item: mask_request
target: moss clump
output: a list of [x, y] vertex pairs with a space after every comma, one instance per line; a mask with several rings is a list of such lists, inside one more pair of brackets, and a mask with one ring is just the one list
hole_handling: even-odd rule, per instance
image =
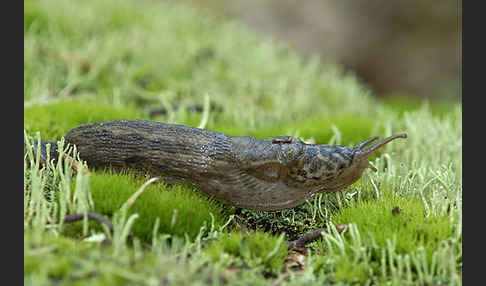
[[73, 240], [61, 236], [57, 236], [46, 234], [42, 235], [42, 241], [36, 241], [32, 232], [27, 231], [24, 236], [24, 273], [27, 277], [30, 274], [38, 272], [45, 272], [50, 279], [60, 279], [65, 278], [67, 274], [72, 272], [73, 261], [72, 260], [81, 253], [85, 252], [90, 249], [94, 249], [98, 246], [92, 244], [82, 243], [77, 243]]
[[25, 1], [24, 4], [24, 33], [39, 33], [43, 31], [46, 31], [50, 21], [47, 15], [39, 12], [39, 6], [37, 2], [31, 1]]
[[278, 237], [263, 232], [245, 233], [235, 231], [228, 234], [222, 235], [215, 240], [209, 243], [203, 251], [213, 262], [224, 260], [230, 264], [236, 266], [263, 267], [265, 271], [272, 274], [276, 274], [282, 269], [284, 261], [287, 256], [288, 249], [283, 235]]
[[312, 206], [308, 204], [304, 204], [294, 208], [277, 211], [260, 211], [244, 209], [240, 213], [244, 223], [249, 229], [263, 231], [277, 235], [284, 232], [289, 240], [294, 240], [299, 238], [302, 234], [313, 230], [323, 226], [321, 226], [323, 222], [319, 219], [314, 219], [312, 212]]
[[[129, 209], [128, 216], [136, 212], [139, 216], [133, 226], [134, 235], [145, 241], [151, 241], [155, 222], [158, 217], [160, 219], [159, 232], [171, 234], [183, 237], [187, 234], [192, 239], [196, 237], [202, 226], [212, 224], [212, 214], [216, 226], [221, 225], [225, 220], [222, 210], [217, 203], [200, 194], [195, 190], [186, 186], [178, 185], [169, 187], [163, 183], [155, 182], [148, 186]], [[94, 203], [95, 211], [104, 214], [110, 215], [119, 210], [124, 203], [143, 185], [147, 178], [130, 174], [123, 174], [106, 171], [94, 173], [90, 180], [91, 193]]]
[[378, 134], [372, 134], [376, 122], [368, 118], [350, 114], [335, 117], [315, 116], [306, 120], [293, 121], [291, 120], [281, 124], [255, 129], [248, 127], [236, 128], [232, 125], [226, 126], [222, 124], [215, 126], [207, 126], [216, 131], [235, 136], [251, 136], [262, 139], [269, 137], [285, 135], [295, 136], [307, 139], [313, 138], [317, 144], [327, 144], [333, 138], [334, 134], [333, 126], [335, 126], [340, 134], [340, 140], [339, 144], [343, 145], [356, 144], [368, 138]]
[[84, 101], [72, 100], [74, 101], [63, 101], [46, 105], [32, 106], [24, 108], [24, 127], [32, 136], [35, 132], [40, 131], [43, 140], [58, 140], [74, 127], [84, 124], [92, 122], [120, 119], [142, 119], [141, 114], [135, 109], [126, 107], [122, 108], [116, 108], [106, 105], [91, 103]]
[[357, 285], [362, 285], [368, 278], [368, 274], [363, 266], [353, 261], [349, 257], [343, 256], [338, 259], [335, 270], [334, 279], [337, 281], [343, 282], [351, 284], [355, 283]]
[[460, 106], [460, 103], [452, 101], [446, 99], [431, 101], [427, 101], [406, 97], [407, 98], [399, 97], [389, 97], [389, 98], [380, 99], [380, 103], [384, 105], [388, 108], [393, 111], [400, 116], [403, 116], [405, 112], [408, 112], [418, 110], [426, 105], [430, 111], [431, 114], [435, 116], [443, 116], [451, 114], [457, 106]]
[[365, 245], [376, 245], [378, 250], [372, 254], [379, 262], [382, 254], [378, 248], [387, 248], [387, 240], [393, 241], [396, 236], [396, 251], [399, 255], [413, 252], [423, 246], [429, 260], [433, 252], [437, 250], [441, 241], [453, 235], [455, 226], [450, 222], [450, 218], [446, 215], [431, 215], [427, 218], [425, 208], [421, 200], [417, 198], [404, 197], [393, 193], [392, 189], [385, 189], [381, 197], [375, 200], [362, 200], [352, 203], [349, 207], [342, 209], [331, 218], [335, 225], [355, 223], [363, 237], [361, 237]]

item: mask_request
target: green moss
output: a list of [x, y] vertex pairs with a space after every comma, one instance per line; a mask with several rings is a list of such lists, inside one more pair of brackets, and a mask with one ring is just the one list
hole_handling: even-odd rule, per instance
[[[80, 100], [25, 108], [24, 125], [30, 134], [40, 130], [44, 140], [58, 139], [73, 127], [89, 122], [126, 118], [141, 118], [146, 110], [168, 105], [203, 105], [205, 93], [222, 110], [210, 112], [207, 128], [229, 134], [262, 138], [284, 135], [315, 139], [318, 144], [327, 144], [335, 134], [332, 125], [336, 126], [342, 138], [333, 143], [350, 146], [375, 135], [384, 136], [381, 126], [410, 133], [406, 152], [397, 152], [378, 175], [377, 182], [388, 181], [396, 185], [401, 177], [386, 176], [420, 169], [424, 171], [422, 179], [412, 178], [404, 192], [413, 196], [422, 183], [432, 179], [441, 171], [439, 165], [457, 165], [453, 171], [429, 186], [431, 196], [442, 199], [444, 190], [462, 192], [462, 181], [453, 181], [462, 174], [461, 156], [447, 156], [460, 150], [460, 113], [455, 114], [457, 124], [447, 120], [437, 121], [429, 116], [437, 110], [432, 103], [423, 117], [404, 112], [420, 108], [420, 104], [401, 102], [389, 104], [374, 101], [354, 76], [344, 74], [335, 67], [321, 64], [316, 60], [304, 61], [288, 48], [254, 35], [235, 22], [222, 22], [190, 7], [162, 1], [58, 1], [24, 1], [24, 7], [24, 99], [35, 104], [39, 99]], [[111, 246], [90, 245], [71, 240], [64, 247], [61, 239], [48, 240], [38, 245], [32, 245], [26, 219], [24, 237], [28, 245], [24, 253], [24, 280], [33, 285], [54, 284], [94, 285], [159, 284], [188, 285], [198, 283], [206, 285], [223, 284], [268, 285], [281, 268], [286, 253], [283, 242], [272, 257], [268, 255], [277, 245], [275, 236], [260, 233], [223, 235], [203, 248], [213, 264], [201, 260], [199, 245], [192, 242], [178, 248], [175, 237], [166, 245], [135, 250], [134, 243], [138, 237], [147, 243], [152, 237], [153, 223], [157, 217], [161, 220], [159, 231], [180, 236], [197, 233], [202, 225], [211, 221], [210, 211], [214, 215], [216, 226], [224, 216], [219, 205], [211, 202], [190, 188], [152, 184], [137, 200], [129, 212], [140, 214], [132, 229], [135, 235], [115, 258]], [[324, 224], [332, 213], [334, 224], [357, 223], [361, 239], [359, 247], [349, 250], [346, 243], [353, 233], [343, 234], [345, 253], [325, 251], [313, 254], [317, 259], [307, 262], [306, 267], [316, 269], [313, 276], [308, 270], [301, 275], [289, 275], [284, 281], [292, 285], [325, 284], [366, 284], [372, 271], [371, 284], [384, 284], [407, 285], [408, 278], [393, 272], [390, 263], [381, 264], [380, 256], [386, 247], [386, 239], [396, 238], [397, 252], [412, 256], [417, 247], [423, 246], [429, 254], [444, 237], [451, 241], [452, 247], [438, 255], [433, 280], [444, 275], [452, 281], [460, 281], [462, 258], [460, 243], [450, 233], [452, 217], [424, 216], [425, 211], [420, 201], [409, 197], [391, 197], [384, 189], [382, 198], [363, 197], [362, 180], [340, 196], [326, 195], [303, 206], [280, 212], [261, 212], [243, 211], [245, 225], [277, 234], [284, 231], [297, 237]], [[96, 210], [110, 216], [145, 182], [143, 178], [97, 172], [91, 178], [91, 188]], [[176, 112], [155, 118], [160, 121], [198, 126], [203, 114], [184, 112], [182, 108]], [[418, 269], [412, 269], [415, 284], [428, 285], [434, 281], [419, 281]], [[81, 234], [80, 222], [70, 234]], [[51, 224], [45, 232], [56, 232]], [[369, 258], [364, 250], [375, 250]], [[117, 102], [116, 107], [100, 103]], [[429, 202], [438, 209], [438, 200]], [[347, 199], [356, 201], [348, 207]], [[149, 99], [137, 103], [137, 98]]]
[[120, 119], [143, 119], [138, 111], [132, 108], [126, 107], [120, 108], [116, 108], [106, 105], [83, 101], [75, 100], [73, 101], [63, 101], [46, 105], [37, 105], [24, 108], [24, 126], [28, 133], [33, 135], [40, 130], [41, 136], [44, 140], [58, 140], [73, 128], [82, 124], [93, 122]]
[[[416, 250], [420, 247], [424, 247], [429, 260], [433, 252], [437, 250], [440, 242], [453, 234], [455, 227], [450, 221], [449, 217], [445, 215], [440, 216], [436, 215], [431, 215], [426, 218], [426, 211], [424, 205], [420, 199], [401, 196], [394, 194], [392, 190], [384, 188], [381, 198], [374, 200], [362, 200], [354, 202], [348, 207], [342, 209], [331, 218], [335, 225], [355, 223], [362, 235], [363, 242], [368, 245], [375, 245], [381, 248], [387, 248], [387, 240], [393, 241], [396, 240], [396, 253], [401, 254], [409, 253]], [[382, 253], [378, 250], [373, 254], [377, 261], [380, 261]]]
[[42, 31], [46, 31], [48, 25], [49, 19], [46, 14], [42, 13], [38, 11], [39, 7], [38, 3], [35, 1], [24, 1], [24, 32], [36, 33], [40, 33]]
[[294, 208], [277, 211], [263, 211], [249, 210], [245, 209], [241, 211], [241, 216], [245, 224], [249, 229], [262, 231], [277, 235], [284, 232], [289, 240], [294, 240], [299, 238], [304, 233], [312, 231], [321, 226], [323, 222], [319, 219], [314, 219], [312, 211], [312, 206], [308, 204], [304, 204]]
[[94, 245], [86, 244], [84, 243], [78, 244], [71, 239], [47, 234], [43, 235], [41, 241], [35, 241], [33, 238], [32, 233], [26, 232], [24, 239], [24, 275], [28, 275], [40, 271], [45, 272], [50, 279], [60, 279], [64, 278], [75, 268], [73, 258], [83, 252], [93, 249]]
[[368, 278], [368, 274], [362, 265], [358, 263], [353, 262], [349, 257], [340, 257], [336, 264], [334, 279], [339, 282], [343, 282], [351, 284], [359, 285], [363, 285], [367, 278]]
[[[204, 95], [208, 94], [212, 102], [222, 107], [223, 122], [242, 127], [253, 121], [250, 126], [270, 126], [272, 122], [287, 118], [301, 120], [320, 114], [333, 115], [347, 113], [367, 114], [370, 110], [369, 96], [359, 83], [344, 75], [334, 66], [322, 67], [317, 60], [303, 61], [286, 46], [276, 44], [253, 34], [235, 22], [223, 22], [202, 12], [180, 4], [145, 1], [86, 1], [67, 5], [63, 1], [27, 2], [25, 26], [32, 27], [36, 21], [47, 27], [41, 34], [26, 27], [24, 34], [24, 99], [37, 98], [46, 94], [61, 95], [62, 98], [88, 94], [99, 100], [109, 99], [116, 93], [122, 102], [129, 102], [131, 97], [138, 95], [156, 100], [151, 106], [138, 105], [143, 108], [156, 107], [162, 103], [177, 104], [201, 104]], [[359, 109], [345, 102], [360, 104]]]
[[[108, 105], [78, 100], [64, 101], [46, 105], [37, 105], [24, 108], [24, 126], [31, 135], [40, 130], [43, 140], [56, 140], [65, 135], [67, 131], [77, 126], [91, 122], [119, 119], [147, 119], [137, 109], [128, 107], [113, 107]], [[233, 136], [251, 136], [263, 139], [269, 137], [285, 135], [292, 135], [307, 139], [312, 138], [319, 144], [327, 144], [334, 135], [333, 126], [337, 128], [340, 134], [341, 145], [353, 145], [375, 135], [371, 133], [375, 122], [369, 119], [352, 115], [329, 118], [320, 116], [303, 121], [295, 122], [290, 121], [284, 124], [258, 128], [227, 126], [221, 122], [214, 123], [206, 128]], [[180, 119], [179, 123], [191, 126], [197, 126], [203, 115], [180, 110], [178, 114]]]
[[[149, 185], [130, 208], [128, 215], [135, 213], [139, 215], [133, 226], [134, 234], [145, 241], [151, 242], [155, 222], [158, 217], [160, 221], [159, 232], [171, 234], [183, 237], [187, 234], [192, 240], [204, 225], [209, 226], [212, 222], [211, 213], [214, 217], [215, 226], [221, 225], [225, 219], [220, 206], [195, 190], [186, 186], [178, 185], [169, 187], [162, 183], [156, 182]], [[91, 192], [96, 212], [111, 215], [121, 207], [143, 184], [149, 178], [145, 178], [131, 174], [122, 174], [107, 172], [96, 172], [90, 179]]]
[[397, 97], [392, 97], [380, 99], [379, 102], [395, 112], [401, 116], [406, 112], [417, 110], [421, 108], [425, 105], [427, 105], [432, 115], [441, 116], [452, 113], [456, 107], [461, 105], [461, 103], [457, 101], [449, 100], [435, 100], [431, 101], [418, 99], [410, 97], [405, 97], [395, 96]]
[[344, 115], [329, 117], [321, 116], [315, 116], [308, 119], [296, 121], [288, 120], [280, 124], [256, 129], [249, 127], [236, 128], [233, 126], [226, 126], [221, 123], [213, 126], [208, 127], [216, 131], [235, 136], [251, 136], [262, 139], [269, 137], [285, 135], [297, 136], [306, 139], [313, 138], [317, 144], [327, 144], [334, 135], [333, 126], [336, 127], [341, 137], [341, 145], [347, 145], [356, 144], [375, 135], [381, 134], [371, 134], [376, 123], [374, 120], [365, 117], [348, 114]]
[[266, 271], [273, 274], [277, 273], [282, 269], [284, 261], [287, 256], [287, 246], [282, 237], [273, 236], [264, 232], [244, 233], [235, 231], [228, 234], [222, 235], [215, 240], [209, 243], [204, 250], [204, 253], [214, 262], [224, 259], [228, 260], [234, 263], [241, 261], [252, 267], [263, 266]]
[[342, 115], [330, 117], [324, 117], [320, 116], [312, 118], [298, 125], [298, 129], [301, 137], [308, 138], [314, 138], [318, 144], [327, 144], [334, 134], [332, 126], [335, 126], [339, 132], [341, 137], [341, 145], [354, 145], [372, 136], [381, 134], [371, 134], [374, 126], [375, 126], [377, 122], [367, 117], [359, 116], [349, 114], [347, 115]]
[[[193, 285], [197, 280], [203, 285], [221, 285], [235, 280], [234, 272], [214, 265], [207, 265], [197, 251], [181, 255], [180, 251], [174, 254], [172, 247], [166, 243], [159, 249], [152, 251], [142, 248], [124, 248], [123, 255], [114, 255], [114, 244], [87, 242], [67, 238], [47, 232], [38, 237], [33, 235], [31, 231], [26, 231], [24, 235], [24, 285], [141, 285], [165, 284], [170, 285]], [[252, 271], [252, 276], [244, 276], [245, 280], [244, 285], [261, 285], [265, 281], [262, 274]], [[187, 247], [191, 245], [182, 243]]]

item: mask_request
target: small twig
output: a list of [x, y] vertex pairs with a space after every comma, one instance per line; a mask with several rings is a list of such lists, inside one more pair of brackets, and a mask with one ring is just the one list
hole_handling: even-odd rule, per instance
[[[301, 237], [299, 239], [288, 242], [288, 245], [289, 249], [294, 249], [300, 251], [304, 251], [305, 249], [305, 245], [322, 237], [321, 233], [323, 232], [328, 233], [328, 232], [327, 228], [321, 228], [310, 232], [309, 232], [305, 234]], [[339, 231], [337, 232], [342, 232], [345, 228], [346, 230], [346, 225], [340, 225], [335, 227]]]
[[[114, 229], [113, 225], [110, 221], [105, 218], [100, 214], [92, 212], [87, 212], [88, 219], [94, 220], [101, 224], [105, 224], [109, 229], [112, 233]], [[83, 219], [84, 217], [84, 213], [78, 213], [74, 214], [70, 214], [65, 217], [63, 222], [65, 223], [69, 223], [79, 221]]]

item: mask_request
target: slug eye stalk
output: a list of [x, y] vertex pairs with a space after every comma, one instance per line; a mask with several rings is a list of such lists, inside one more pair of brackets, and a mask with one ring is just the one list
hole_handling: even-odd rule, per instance
[[[390, 142], [398, 138], [407, 138], [407, 134], [403, 133], [402, 134], [398, 134], [387, 137], [366, 148], [365, 147], [373, 142], [379, 138], [378, 136], [375, 136], [364, 141], [360, 143], [353, 148], [353, 155], [358, 155], [359, 158], [363, 158], [368, 156], [373, 152]], [[378, 170], [371, 165], [367, 166], [376, 172]]]

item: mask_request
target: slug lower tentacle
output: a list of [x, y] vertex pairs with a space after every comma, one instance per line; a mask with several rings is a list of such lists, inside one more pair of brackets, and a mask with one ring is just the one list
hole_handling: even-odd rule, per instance
[[307, 144], [296, 138], [288, 136], [280, 136], [261, 140], [256, 138], [243, 136], [231, 136], [208, 130], [174, 124], [167, 124], [145, 120], [113, 120], [82, 125], [73, 129], [66, 134], [65, 139], [67, 143], [76, 145], [80, 158], [86, 161], [89, 167], [100, 168], [110, 167], [116, 170], [127, 169], [160, 177], [165, 181], [171, 183], [184, 183], [195, 187], [207, 195], [227, 204], [242, 208], [261, 210], [277, 210], [298, 206], [318, 192], [332, 192], [344, 188], [359, 179], [366, 168], [375, 168], [369, 164], [368, 158], [370, 154], [396, 138], [406, 138], [406, 134], [393, 135], [365, 148], [379, 137], [369, 138], [355, 147]]

